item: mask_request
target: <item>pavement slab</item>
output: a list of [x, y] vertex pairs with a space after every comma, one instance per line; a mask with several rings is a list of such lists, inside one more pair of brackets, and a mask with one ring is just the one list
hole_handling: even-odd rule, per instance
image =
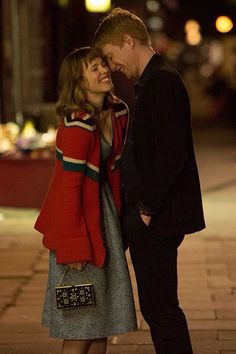
[[60, 342], [55, 340], [53, 341], [48, 342], [45, 340], [42, 342], [36, 342], [33, 344], [25, 343], [21, 343], [17, 344], [13, 343], [4, 345], [0, 344], [0, 354], [40, 354], [44, 353], [51, 354], [56, 354], [60, 353], [61, 346]]

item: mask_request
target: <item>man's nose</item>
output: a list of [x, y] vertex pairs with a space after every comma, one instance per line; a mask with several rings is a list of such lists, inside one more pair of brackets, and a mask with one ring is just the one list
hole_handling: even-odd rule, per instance
[[110, 69], [110, 70], [114, 72], [116, 69], [116, 65], [110, 60], [108, 63], [108, 65]]

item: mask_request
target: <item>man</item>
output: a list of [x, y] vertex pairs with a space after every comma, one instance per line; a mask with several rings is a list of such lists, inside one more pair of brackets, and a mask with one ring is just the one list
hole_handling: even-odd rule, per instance
[[94, 42], [95, 46], [101, 48], [112, 70], [122, 72], [127, 78], [136, 80], [135, 89], [135, 108], [133, 118], [130, 122], [129, 130], [124, 153], [122, 170], [124, 191], [126, 203], [123, 226], [129, 242], [131, 256], [137, 280], [141, 312], [149, 325], [154, 345], [158, 354], [192, 354], [192, 349], [187, 324], [184, 314], [179, 306], [177, 291], [177, 249], [186, 235], [200, 230], [205, 227], [198, 173], [194, 153], [191, 128], [190, 105], [188, 95], [179, 75], [175, 70], [167, 65], [151, 46], [150, 39], [145, 26], [141, 19], [128, 11], [116, 8], [102, 20], [95, 35]]

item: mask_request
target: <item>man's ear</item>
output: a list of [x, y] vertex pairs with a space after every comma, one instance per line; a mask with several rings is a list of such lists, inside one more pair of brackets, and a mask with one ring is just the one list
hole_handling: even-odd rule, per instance
[[126, 43], [133, 49], [135, 45], [135, 39], [128, 34], [125, 34], [124, 37], [124, 44]]

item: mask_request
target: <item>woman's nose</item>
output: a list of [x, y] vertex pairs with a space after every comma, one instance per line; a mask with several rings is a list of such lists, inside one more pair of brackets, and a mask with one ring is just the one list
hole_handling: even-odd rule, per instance
[[107, 66], [102, 66], [101, 69], [101, 73], [109, 73], [110, 72], [110, 68]]

